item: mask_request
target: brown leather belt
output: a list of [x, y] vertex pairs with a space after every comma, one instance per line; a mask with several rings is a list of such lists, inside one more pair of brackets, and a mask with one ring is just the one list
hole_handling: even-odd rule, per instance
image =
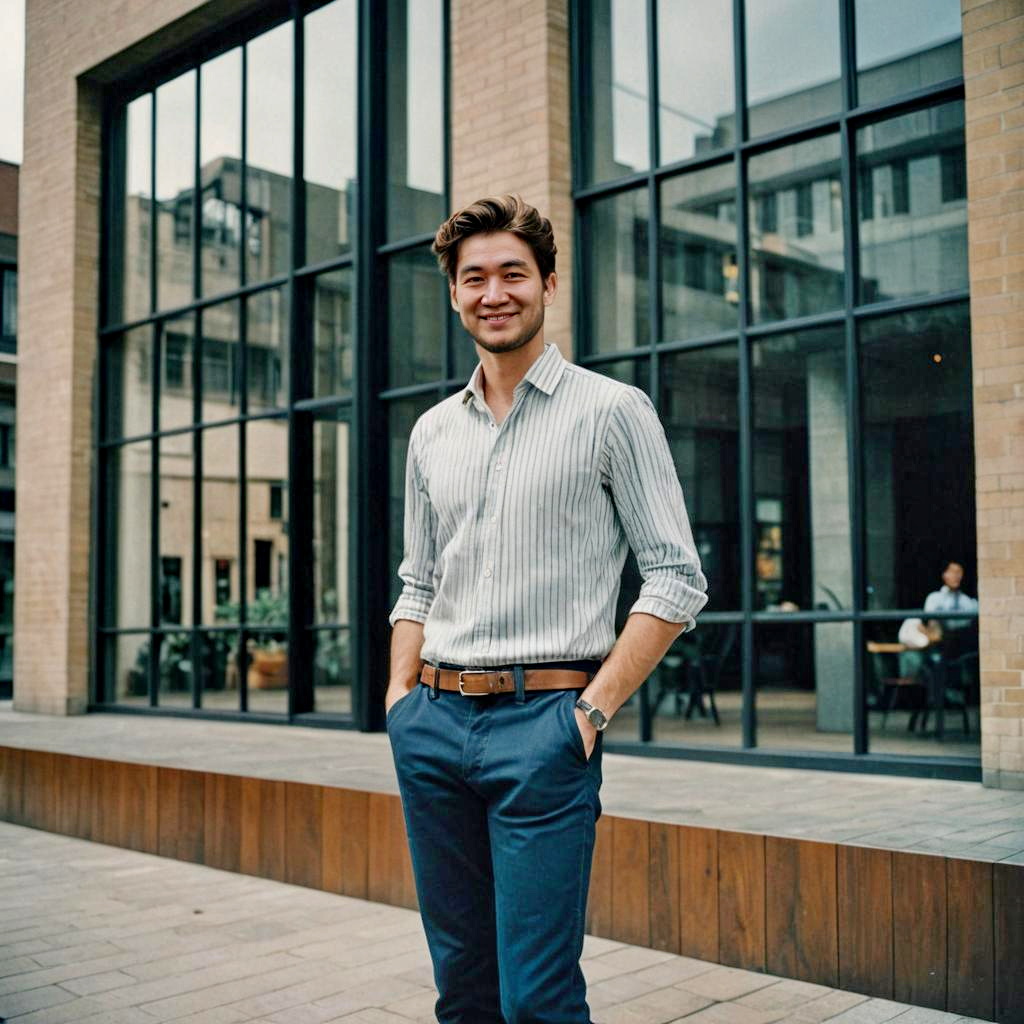
[[[460, 670], [443, 669], [428, 663], [421, 669], [420, 682], [425, 685], [459, 693], [465, 696], [484, 696], [494, 694], [515, 692], [515, 676], [512, 670], [485, 670], [468, 668]], [[526, 669], [524, 675], [526, 691], [584, 689], [592, 678], [584, 671], [565, 669], [544, 668], [540, 669]]]

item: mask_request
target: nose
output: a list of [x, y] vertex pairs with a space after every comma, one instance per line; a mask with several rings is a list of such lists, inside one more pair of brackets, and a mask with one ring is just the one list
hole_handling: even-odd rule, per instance
[[506, 292], [503, 281], [499, 278], [491, 278], [487, 284], [482, 300], [486, 306], [497, 306], [502, 304], [506, 298]]

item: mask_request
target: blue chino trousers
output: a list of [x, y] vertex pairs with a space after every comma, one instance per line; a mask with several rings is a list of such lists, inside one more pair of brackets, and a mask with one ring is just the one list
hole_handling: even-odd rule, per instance
[[435, 1010], [439, 1024], [590, 1024], [585, 982], [579, 963], [599, 801], [601, 737], [588, 761], [574, 712], [577, 691], [530, 691], [519, 702], [513, 694], [472, 697], [416, 685], [388, 713], [387, 726], [397, 771], [421, 913], [439, 994]]

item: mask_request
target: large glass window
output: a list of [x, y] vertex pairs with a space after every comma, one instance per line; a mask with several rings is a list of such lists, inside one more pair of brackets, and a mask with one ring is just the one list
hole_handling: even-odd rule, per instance
[[[574, 108], [580, 116], [575, 171], [580, 270], [577, 350], [584, 365], [650, 391], [665, 428], [709, 584], [709, 601], [695, 632], [681, 637], [648, 683], [616, 716], [614, 738], [683, 746], [792, 751], [978, 758], [976, 572], [960, 9], [954, 0], [932, 0], [899, 12], [877, 0], [617, 3], [576, 0], [573, 10], [579, 66]], [[927, 658], [901, 658], [900, 627], [913, 609], [937, 637]], [[962, 573], [960, 605], [947, 612], [935, 604], [949, 561]], [[627, 564], [621, 590], [634, 592], [639, 580]]]

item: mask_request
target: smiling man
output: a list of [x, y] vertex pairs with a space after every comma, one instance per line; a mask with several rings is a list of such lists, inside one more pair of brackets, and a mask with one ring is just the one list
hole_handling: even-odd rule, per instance
[[[438, 230], [433, 247], [448, 280], [451, 300], [481, 360], [466, 388], [428, 411], [414, 426], [407, 456], [403, 591], [392, 612], [391, 672], [385, 703], [421, 910], [439, 992], [436, 1013], [439, 1024], [586, 1024], [590, 1021], [580, 957], [601, 777], [600, 733], [704, 605], [706, 588], [667, 442], [652, 405], [643, 392], [567, 363], [544, 338], [544, 311], [556, 297], [555, 245], [550, 222], [515, 195], [480, 200], [449, 218]], [[614, 611], [627, 547], [633, 549], [644, 583], [620, 637], [614, 638]]]

